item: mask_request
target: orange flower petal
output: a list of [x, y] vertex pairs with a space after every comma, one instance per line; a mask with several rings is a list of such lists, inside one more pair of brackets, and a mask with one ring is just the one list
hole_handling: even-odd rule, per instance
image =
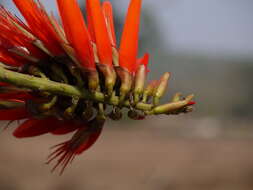
[[84, 20], [80, 9], [78, 5], [76, 0], [57, 0], [57, 2], [59, 10], [62, 20], [67, 39], [73, 47], [82, 65], [87, 69], [95, 69], [95, 64], [93, 50], [90, 37]]
[[[26, 63], [25, 60], [18, 56], [13, 54], [6, 49], [2, 47], [1, 46], [0, 44], [0, 62], [4, 63], [4, 64], [16, 67], [24, 65]], [[1, 43], [1, 39], [0, 41]]]
[[30, 28], [34, 35], [38, 37], [41, 41], [43, 41], [45, 45], [48, 49], [53, 55], [60, 55], [64, 53], [62, 48], [59, 43], [59, 38], [54, 30], [53, 26], [51, 24], [47, 14], [42, 5], [42, 4], [38, 3], [38, 4], [33, 0], [13, 0], [13, 1], [26, 20]]
[[115, 30], [113, 16], [113, 11], [111, 3], [109, 1], [105, 1], [103, 4], [102, 8], [103, 10], [104, 15], [106, 22], [107, 28], [109, 35], [111, 43], [112, 46], [116, 48], [117, 44], [115, 32]]
[[93, 25], [94, 25], [93, 23], [91, 10], [90, 3], [89, 4], [88, 0], [86, 0], [86, 14], [88, 29], [90, 35], [93, 42], [97, 41], [95, 40], [95, 36], [94, 27]]
[[120, 48], [119, 53], [119, 58], [120, 66], [128, 70], [129, 72], [133, 73], [136, 71], [137, 67], [137, 60], [138, 44], [139, 32], [140, 18], [141, 6], [142, 0], [131, 0], [128, 10], [127, 16], [125, 22], [124, 28], [121, 40]]
[[93, 28], [95, 36], [95, 41], [97, 46], [98, 54], [100, 61], [101, 64], [105, 64], [111, 66], [112, 66], [112, 49], [111, 44], [106, 25], [104, 16], [101, 8], [100, 1], [98, 0], [87, 0], [88, 14], [89, 12], [88, 17], [91, 21], [93, 25], [92, 29]]

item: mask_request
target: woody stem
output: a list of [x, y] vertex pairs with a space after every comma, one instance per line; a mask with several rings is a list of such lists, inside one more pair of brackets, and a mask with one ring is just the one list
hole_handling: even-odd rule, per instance
[[[103, 93], [99, 92], [91, 92], [85, 89], [81, 89], [75, 86], [70, 85], [57, 82], [46, 79], [33, 76], [16, 72], [8, 70], [0, 66], [0, 80], [1, 82], [5, 82], [11, 84], [15, 86], [27, 88], [40, 91], [48, 92], [54, 94], [67, 96], [72, 97], [77, 97], [85, 99], [108, 104], [116, 106], [118, 106], [120, 102], [119, 97], [115, 96], [112, 96], [109, 100], [105, 97]], [[149, 111], [152, 110], [153, 106], [152, 104], [140, 103], [138, 103], [135, 108], [139, 110], [145, 111]], [[130, 107], [130, 103], [129, 101], [125, 101], [123, 105], [123, 106], [128, 108]]]

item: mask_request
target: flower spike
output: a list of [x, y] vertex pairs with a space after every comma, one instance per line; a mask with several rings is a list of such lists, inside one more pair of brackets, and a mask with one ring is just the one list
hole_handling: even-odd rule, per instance
[[159, 80], [154, 80], [146, 84], [148, 69], [149, 56], [147, 52], [142, 58], [137, 58], [140, 15], [142, 0], [130, 0], [119, 50], [117, 48], [113, 19], [113, 12], [111, 3], [107, 0], [101, 5], [99, 0], [85, 0], [87, 4], [87, 26], [80, 9], [77, 0], [56, 0], [62, 22], [62, 26], [53, 14], [48, 15], [40, 0], [13, 0], [27, 22], [24, 23], [0, 5], [0, 120], [10, 120], [10, 122], [24, 120], [12, 134], [17, 138], [33, 137], [49, 133], [56, 136], [74, 133], [70, 139], [53, 147], [53, 152], [49, 155], [47, 164], [56, 161], [53, 171], [59, 167], [61, 175], [74, 158], [89, 149], [98, 139], [103, 129], [104, 124], [107, 118], [117, 121], [122, 119], [124, 112], [131, 120], [143, 120], [150, 115], [174, 115], [192, 112], [195, 102], [192, 95], [184, 97], [179, 93], [175, 94], [171, 100], [164, 104], [160, 103], [166, 92], [170, 76], [170, 72], [165, 72]]
[[120, 66], [126, 69], [131, 73], [135, 73], [137, 68], [137, 60], [138, 44], [139, 32], [140, 18], [141, 6], [142, 0], [131, 0], [128, 10], [123, 32], [121, 39], [121, 41], [119, 53], [119, 58]]

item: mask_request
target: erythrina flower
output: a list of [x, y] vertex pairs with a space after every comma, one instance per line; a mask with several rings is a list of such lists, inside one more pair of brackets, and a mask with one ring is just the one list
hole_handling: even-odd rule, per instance
[[139, 30], [141, 6], [142, 0], [132, 0], [130, 3], [128, 10], [124, 28], [121, 40], [120, 48], [119, 53], [119, 58], [120, 66], [126, 69], [131, 73], [132, 73], [136, 72], [137, 68], [137, 62], [138, 42]]
[[91, 33], [94, 34], [94, 42], [96, 43], [98, 52], [99, 60], [100, 63], [112, 66], [112, 48], [110, 40], [108, 31], [106, 25], [106, 23], [99, 0], [86, 0], [87, 10], [87, 16], [89, 19], [89, 24]]
[[74, 48], [79, 59], [80, 59], [81, 63], [85, 68], [90, 69], [95, 69], [95, 63], [93, 49], [92, 47], [90, 34], [89, 34], [84, 20], [80, 9], [78, 5], [76, 0], [57, 0], [57, 2], [59, 10], [62, 20], [67, 39], [68, 39], [70, 43]]
[[[90, 148], [97, 140], [103, 129], [107, 117], [118, 121], [122, 116], [122, 108], [128, 108], [128, 117], [135, 120], [143, 120], [148, 115], [189, 113], [194, 108], [193, 94], [183, 98], [179, 92], [173, 97], [170, 103], [159, 105], [160, 100], [165, 93], [170, 74], [166, 73], [158, 80], [153, 81], [145, 87], [145, 81], [148, 71], [149, 54], [147, 53], [141, 58], [137, 58], [141, 6], [142, 0], [130, 0], [120, 45], [118, 51], [114, 26], [112, 5], [109, 1], [105, 1], [101, 5], [99, 0], [86, 0], [87, 26], [77, 0], [56, 0], [62, 23], [62, 26], [53, 15], [48, 15], [42, 4], [35, 0], [12, 0], [25, 18], [25, 23], [13, 15], [2, 6], [0, 6], [0, 120], [16, 121], [22, 120], [21, 124], [14, 130], [13, 135], [18, 138], [34, 137], [45, 134], [62, 135], [74, 132], [72, 138], [53, 147], [53, 152], [49, 155], [47, 163], [57, 161], [52, 171], [61, 166], [60, 174], [62, 174], [67, 165], [78, 155]], [[113, 106], [110, 113], [106, 113], [106, 107]]]
[[109, 1], [105, 1], [102, 6], [103, 11], [105, 19], [107, 29], [111, 43], [112, 47], [115, 47], [115, 49], [117, 45], [115, 32], [114, 26], [113, 15], [113, 11], [111, 3]]
[[59, 55], [63, 54], [63, 50], [58, 42], [58, 38], [59, 38], [53, 28], [50, 22], [49, 17], [46, 12], [42, 5], [43, 4], [37, 3], [33, 0], [13, 0], [13, 1], [22, 14], [26, 20], [29, 26], [31, 32], [44, 43], [44, 44], [53, 55]]

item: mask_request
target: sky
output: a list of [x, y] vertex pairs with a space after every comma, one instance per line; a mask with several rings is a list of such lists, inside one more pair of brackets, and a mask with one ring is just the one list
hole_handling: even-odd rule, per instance
[[[143, 8], [150, 10], [150, 12], [156, 19], [159, 25], [162, 37], [165, 39], [165, 44], [169, 47], [171, 51], [178, 53], [192, 53], [218, 55], [247, 56], [253, 57], [253, 24], [252, 20], [253, 16], [253, 0], [155, 0], [143, 0]], [[128, 1], [124, 0], [113, 1], [115, 6], [123, 12], [127, 10]], [[54, 0], [41, 0], [50, 10], [55, 10]], [[3, 0], [7, 2], [7, 7], [16, 13], [16, 11], [10, 0]]]

